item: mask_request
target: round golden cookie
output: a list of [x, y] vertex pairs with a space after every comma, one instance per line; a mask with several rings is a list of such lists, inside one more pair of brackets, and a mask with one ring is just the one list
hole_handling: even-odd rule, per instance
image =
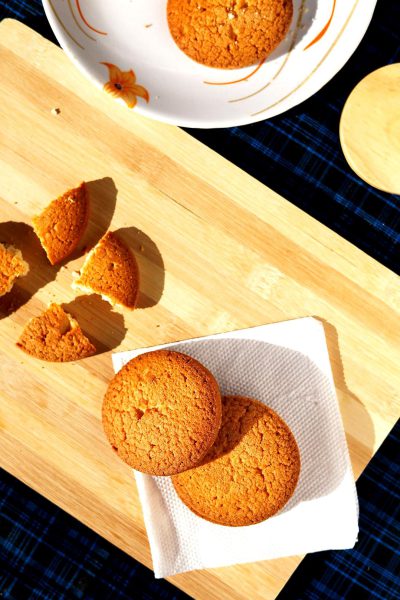
[[209, 521], [226, 526], [244, 526], [258, 523], [277, 513], [287, 502], [294, 492], [300, 472], [300, 454], [294, 437], [288, 426], [273, 410], [256, 400], [238, 396], [230, 396], [222, 398], [222, 424], [216, 442], [198, 467], [172, 477], [173, 485], [181, 500], [197, 515]]
[[227, 69], [249, 66], [265, 58], [277, 47], [287, 34], [293, 17], [293, 7], [292, 0], [168, 0], [167, 15], [170, 32], [178, 47], [194, 60], [208, 66]]
[[169, 475], [179, 473], [195, 466], [201, 461], [216, 439], [221, 423], [221, 398], [218, 385], [212, 374], [199, 362], [184, 354], [168, 350], [159, 350], [139, 355], [126, 364], [111, 381], [103, 401], [102, 416], [104, 430], [108, 439], [120, 458], [136, 470], [153, 475]]

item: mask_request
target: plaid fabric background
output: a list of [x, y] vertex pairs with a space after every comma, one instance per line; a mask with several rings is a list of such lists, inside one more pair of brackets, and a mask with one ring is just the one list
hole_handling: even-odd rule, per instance
[[368, 600], [372, 599], [395, 600], [400, 598], [400, 458], [400, 420], [394, 428], [357, 482], [360, 507], [360, 529], [358, 542], [353, 550], [318, 553], [306, 556], [276, 600]]
[[[183, 600], [188, 597], [165, 581], [154, 579], [151, 572], [20, 482], [3, 472], [0, 482], [0, 563], [4, 567], [0, 577], [0, 591], [5, 599], [22, 600], [26, 599], [67, 600], [73, 599], [126, 600]], [[307, 556], [300, 565], [279, 596], [278, 600], [365, 600], [369, 599], [394, 600], [400, 597], [400, 491], [399, 487], [400, 475], [400, 420], [357, 482], [360, 506], [360, 530], [359, 539], [354, 550], [322, 552]]]
[[400, 0], [379, 0], [370, 26], [361, 44], [343, 69], [321, 90], [311, 98], [300, 105], [281, 115], [249, 126], [215, 130], [188, 130], [191, 134], [230, 160], [315, 218], [329, 227], [370, 255], [396, 272], [400, 272], [400, 197], [379, 191], [365, 183], [350, 169], [342, 153], [339, 137], [339, 120], [346, 100], [356, 84], [369, 73], [385, 65], [400, 61]]
[[[368, 73], [386, 64], [400, 61], [400, 2], [396, 0], [379, 0], [371, 26], [355, 54], [337, 76], [315, 96], [283, 115], [250, 126], [216, 130], [187, 130], [193, 135], [393, 270], [399, 271], [400, 197], [379, 192], [361, 181], [348, 167], [341, 152], [338, 135], [339, 119], [345, 100], [355, 85]], [[151, 572], [3, 471], [0, 480], [0, 565], [0, 597], [16, 600], [28, 598], [63, 599], [183, 599], [188, 597], [166, 582], [154, 580]], [[359, 480], [360, 508], [360, 537], [355, 550], [343, 552], [327, 552], [311, 555], [304, 560], [280, 595], [279, 600], [300, 600], [379, 598], [383, 600], [400, 598], [399, 561], [399, 479], [400, 424], [398, 424]], [[40, 0], [0, 0], [0, 17], [15, 17], [55, 42], [44, 15]]]
[[5, 599], [21, 600], [30, 599], [63, 600], [82, 599], [117, 600], [185, 600], [189, 597], [167, 582], [155, 580], [152, 571], [143, 566], [23, 484], [3, 471], [0, 480], [0, 566], [0, 596]]

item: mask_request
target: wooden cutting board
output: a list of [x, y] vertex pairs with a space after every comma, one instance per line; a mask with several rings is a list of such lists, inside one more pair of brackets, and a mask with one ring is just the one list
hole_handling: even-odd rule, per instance
[[[399, 413], [399, 324], [400, 290], [398, 277], [255, 180], [177, 128], [145, 120], [119, 105], [87, 82], [60, 50], [21, 24], [7, 20], [0, 25], [0, 240], [19, 239], [32, 271], [0, 304], [7, 315], [0, 323], [0, 363], [2, 386], [0, 412], [0, 458], [4, 468], [134, 557], [150, 567], [150, 553], [132, 472], [113, 453], [103, 437], [100, 420], [100, 404], [112, 372], [111, 351], [134, 348], [309, 315], [319, 317], [325, 325], [334, 375], [355, 474], [359, 475], [392, 427]], [[64, 190], [83, 180], [92, 182], [93, 212], [85, 245], [90, 246], [108, 227], [119, 230], [137, 253], [142, 275], [141, 308], [133, 312], [112, 312], [104, 302], [93, 296], [76, 299], [71, 287], [72, 271], [82, 264], [81, 256], [59, 269], [49, 266], [29, 227], [33, 215]], [[25, 323], [52, 301], [64, 302], [103, 351], [98, 356], [73, 364], [45, 364], [26, 356], [14, 345]], [[186, 574], [170, 578], [173, 583], [195, 597], [208, 600], [274, 598], [300, 561], [300, 556], [285, 559]]]

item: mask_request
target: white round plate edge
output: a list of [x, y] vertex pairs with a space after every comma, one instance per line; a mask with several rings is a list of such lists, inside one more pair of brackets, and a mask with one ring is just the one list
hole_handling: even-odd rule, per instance
[[[224, 128], [247, 125], [266, 120], [284, 113], [310, 98], [323, 88], [345, 65], [357, 49], [363, 39], [372, 19], [378, 0], [371, 0], [367, 11], [363, 2], [359, 3], [351, 17], [350, 22], [357, 12], [359, 26], [357, 30], [359, 34], [352, 39], [352, 43], [348, 45], [348, 51], [342, 54], [341, 59], [337, 61], [333, 70], [325, 73], [322, 77], [309, 79], [314, 83], [308, 87], [303, 86], [302, 90], [279, 102], [279, 106], [271, 107], [264, 114], [256, 115], [245, 115], [241, 118], [212, 120], [208, 119], [194, 120], [183, 119], [177, 120], [149, 106], [136, 105], [134, 112], [151, 119], [171, 125], [188, 128], [212, 129], [217, 128]], [[43, 7], [53, 33], [68, 57], [81, 73], [99, 89], [103, 89], [103, 82], [98, 81], [84, 64], [77, 59], [73, 52], [71, 44], [56, 19], [51, 8], [49, 0], [42, 0]], [[361, 18], [356, 10], [360, 10]]]

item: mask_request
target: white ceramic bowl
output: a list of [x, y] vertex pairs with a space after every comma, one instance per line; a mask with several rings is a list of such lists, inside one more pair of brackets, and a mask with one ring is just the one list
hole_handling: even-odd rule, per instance
[[371, 19], [377, 0], [294, 0], [294, 18], [287, 38], [263, 64], [236, 70], [224, 70], [205, 67], [188, 58], [176, 45], [169, 32], [166, 14], [166, 0], [43, 0], [45, 11], [56, 37], [68, 55], [97, 86], [103, 87], [136, 111], [149, 117], [177, 125], [192, 127], [223, 127], [246, 124], [269, 118], [290, 109], [314, 94], [340, 70], [359, 44]]

